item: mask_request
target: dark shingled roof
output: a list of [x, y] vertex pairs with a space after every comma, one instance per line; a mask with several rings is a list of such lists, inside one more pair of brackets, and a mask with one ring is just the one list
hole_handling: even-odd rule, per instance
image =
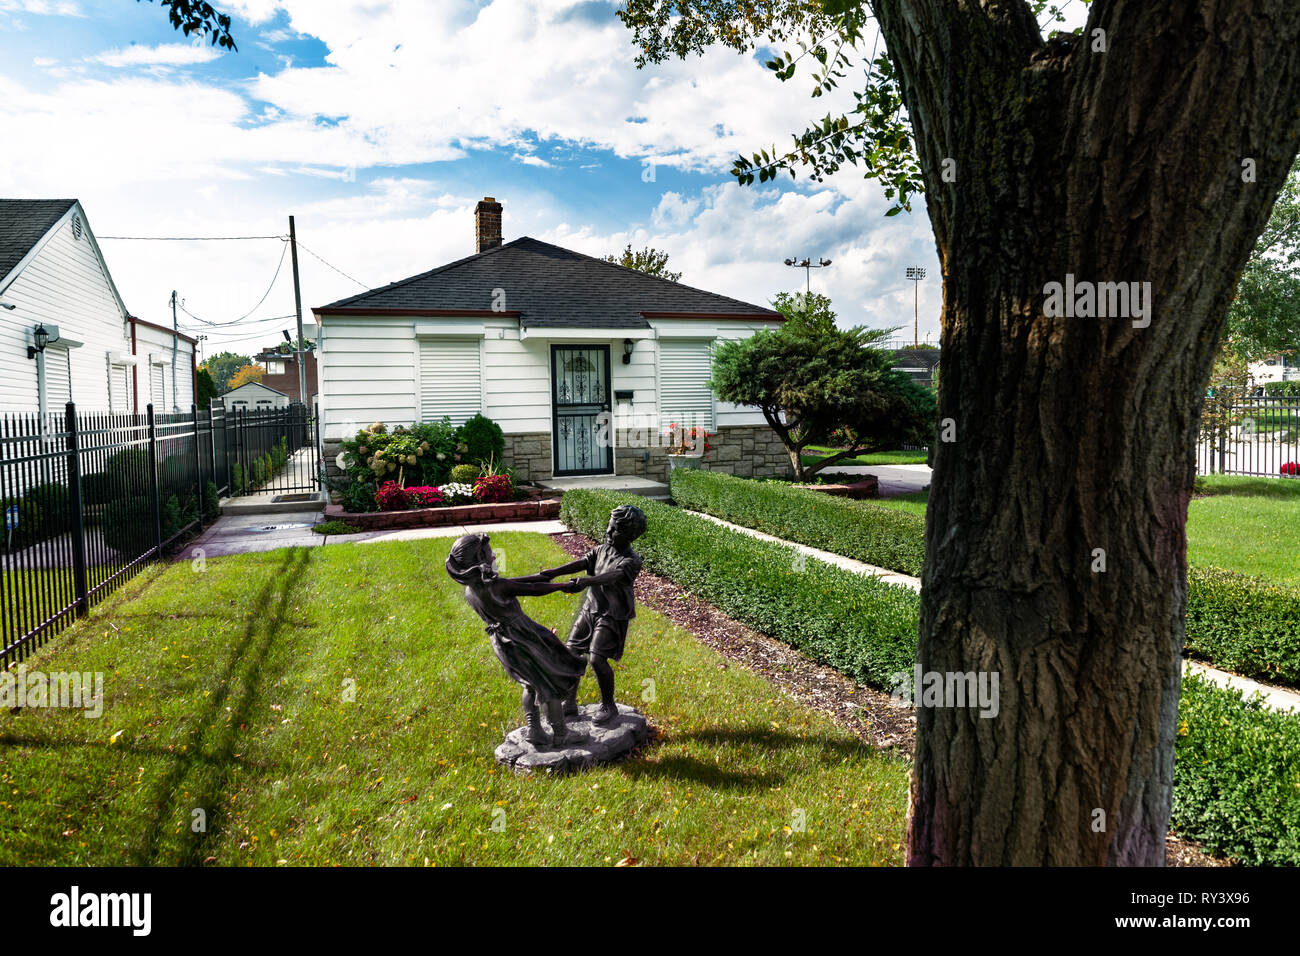
[[4, 279], [34, 246], [67, 211], [76, 199], [42, 200], [0, 199], [0, 280]]
[[649, 324], [641, 312], [725, 314], [778, 319], [782, 316], [773, 310], [650, 275], [527, 237], [522, 238], [392, 284], [345, 298], [317, 310], [345, 313], [352, 309], [415, 310], [492, 310], [495, 289], [504, 290], [503, 310], [518, 313], [524, 327], [649, 329]]

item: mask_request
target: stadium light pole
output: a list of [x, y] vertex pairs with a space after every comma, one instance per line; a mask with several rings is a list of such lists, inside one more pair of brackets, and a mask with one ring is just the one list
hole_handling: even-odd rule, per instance
[[914, 348], [919, 346], [919, 323], [918, 319], [919, 309], [919, 282], [925, 278], [927, 270], [923, 267], [909, 266], [906, 270], [906, 277], [914, 282]]

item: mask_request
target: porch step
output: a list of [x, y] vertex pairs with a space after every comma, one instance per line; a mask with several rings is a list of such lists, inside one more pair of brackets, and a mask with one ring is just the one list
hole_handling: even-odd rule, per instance
[[538, 484], [545, 488], [563, 491], [582, 489], [594, 489], [620, 491], [641, 495], [652, 500], [669, 500], [669, 488], [667, 484], [635, 476], [613, 476], [605, 475], [558, 478], [539, 480]]
[[306, 513], [323, 511], [326, 501], [322, 495], [314, 495], [303, 500], [291, 500], [301, 498], [301, 494], [286, 493], [282, 495], [263, 494], [221, 499], [220, 510], [223, 515], [252, 515], [291, 512], [299, 512]]

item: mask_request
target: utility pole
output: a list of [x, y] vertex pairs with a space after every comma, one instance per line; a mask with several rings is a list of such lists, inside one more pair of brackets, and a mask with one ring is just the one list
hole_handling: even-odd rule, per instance
[[906, 277], [914, 282], [914, 348], [919, 345], [919, 332], [918, 313], [919, 291], [919, 282], [925, 278], [927, 270], [923, 267], [910, 266], [906, 268]]
[[173, 341], [171, 369], [173, 412], [179, 411], [179, 406], [177, 401], [176, 380], [176, 367], [179, 338], [177, 311], [177, 293], [174, 289], [171, 295], [171, 306], [173, 317]]
[[305, 344], [303, 334], [302, 313], [296, 235], [294, 216], [290, 215], [289, 224], [297, 326], [296, 356], [297, 360], [300, 391], [300, 400], [304, 406], [308, 406], [308, 397], [306, 389], [305, 358]]

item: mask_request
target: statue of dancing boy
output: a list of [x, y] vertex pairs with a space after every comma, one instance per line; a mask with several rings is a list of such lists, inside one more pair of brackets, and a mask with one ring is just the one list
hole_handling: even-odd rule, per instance
[[[594, 720], [599, 725], [613, 724], [619, 716], [614, 696], [614, 673], [609, 661], [622, 659], [630, 619], [635, 616], [634, 582], [642, 566], [642, 558], [632, 550], [631, 543], [646, 530], [646, 516], [637, 506], [624, 505], [612, 510], [604, 542], [581, 559], [556, 568], [541, 571], [537, 577], [548, 581], [561, 575], [585, 570], [587, 576], [574, 579], [568, 583], [588, 590], [566, 646], [572, 653], [586, 657], [597, 679], [602, 704]], [[573, 716], [578, 713], [575, 689], [564, 701], [564, 715]]]

